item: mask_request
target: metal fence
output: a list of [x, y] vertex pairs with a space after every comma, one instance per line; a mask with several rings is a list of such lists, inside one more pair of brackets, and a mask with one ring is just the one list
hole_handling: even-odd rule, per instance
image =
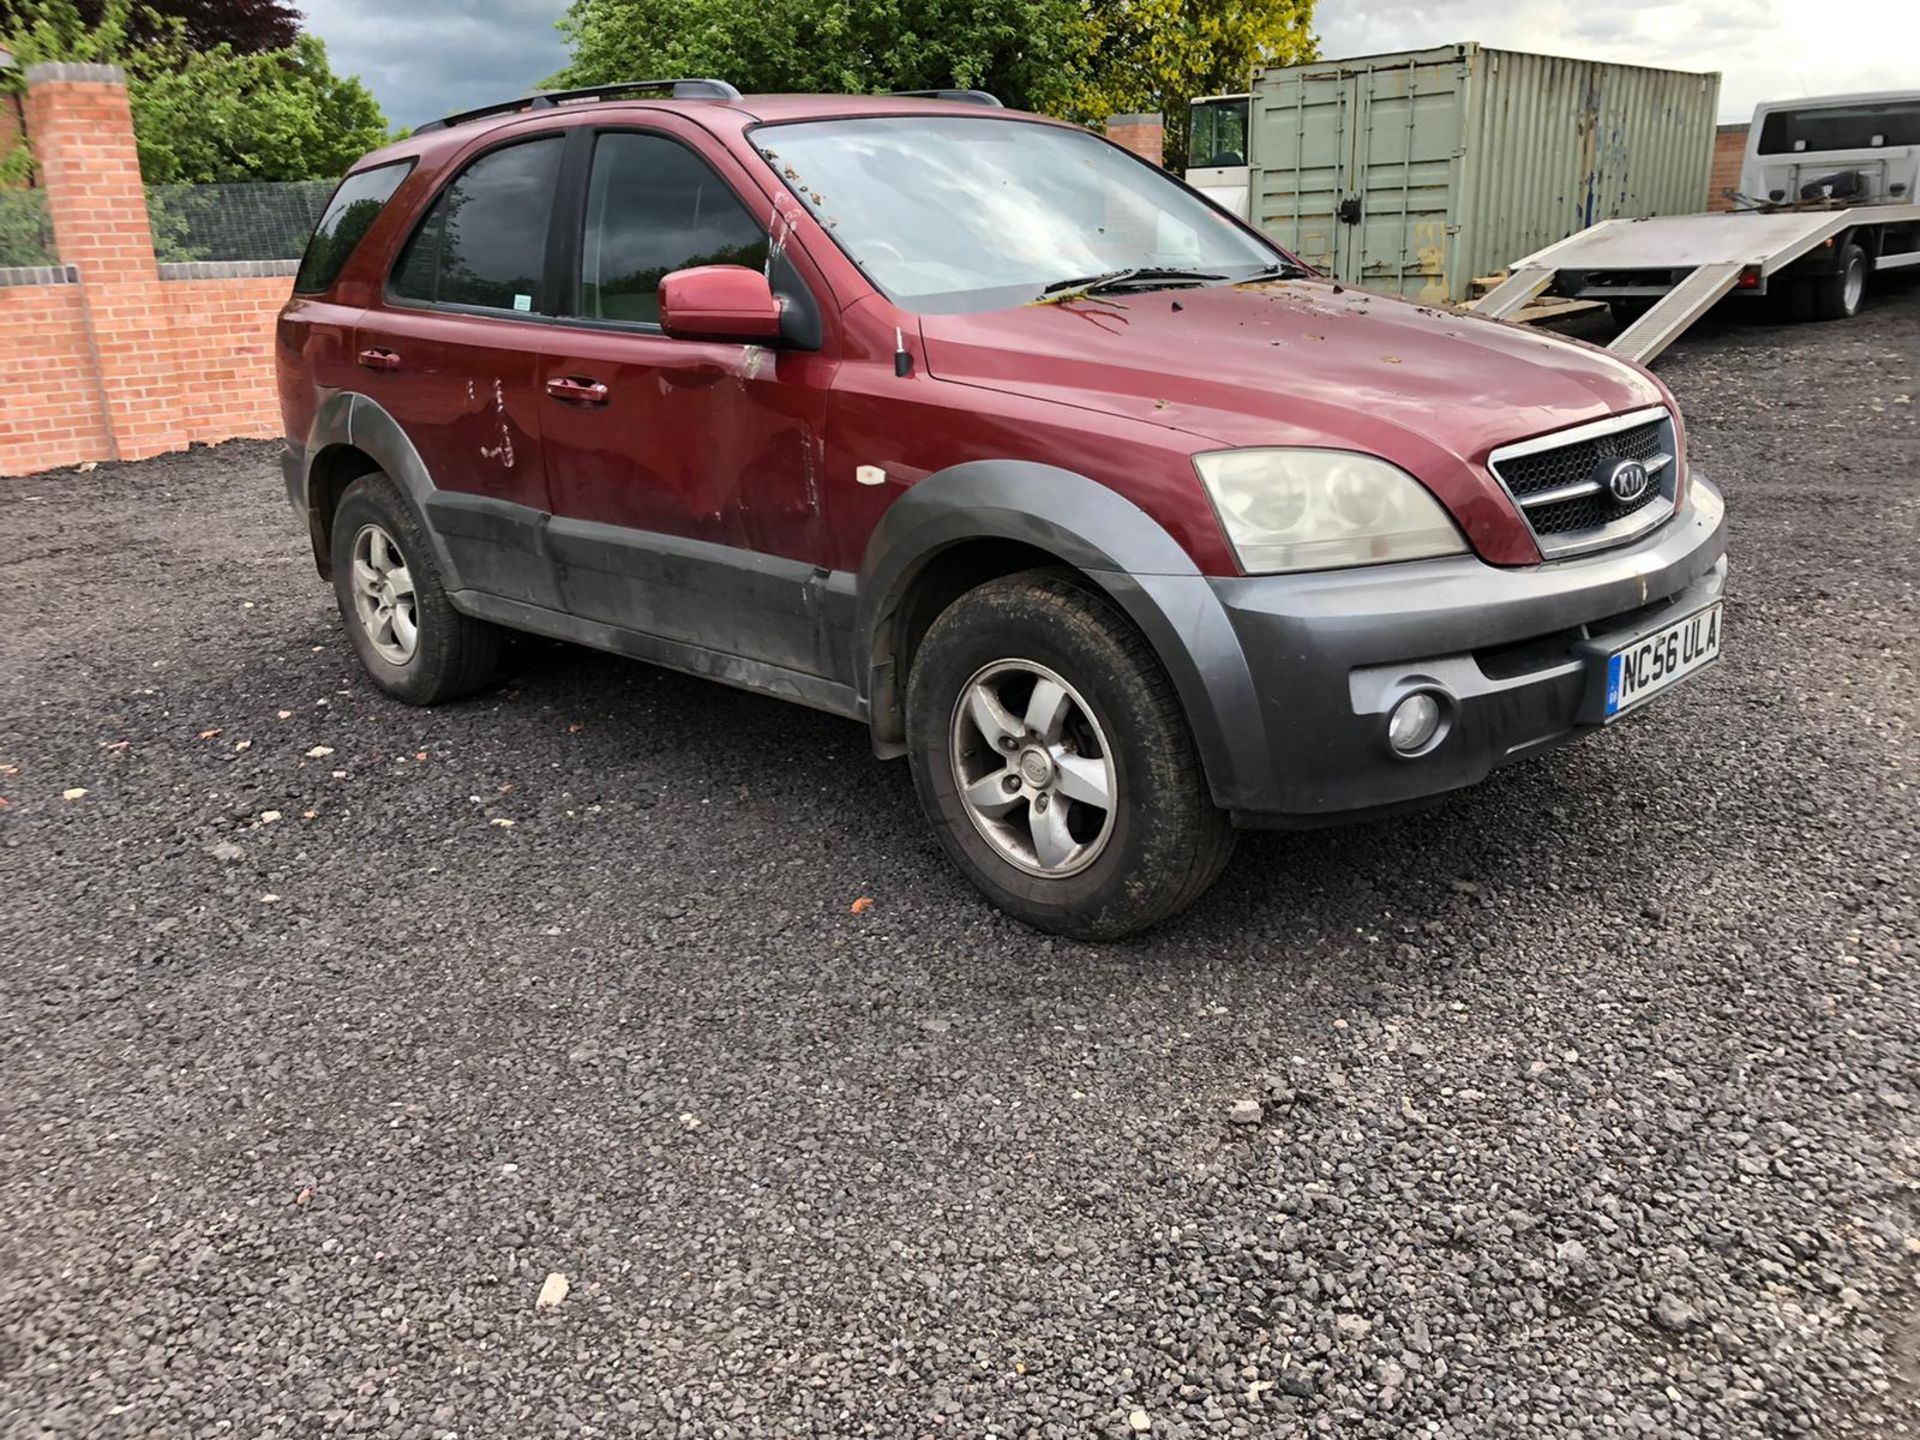
[[41, 266], [57, 263], [52, 227], [45, 203], [44, 192], [33, 189], [0, 191], [0, 267]]
[[148, 185], [147, 203], [156, 256], [160, 262], [289, 260], [299, 258], [334, 187], [334, 181], [254, 182], [208, 185]]

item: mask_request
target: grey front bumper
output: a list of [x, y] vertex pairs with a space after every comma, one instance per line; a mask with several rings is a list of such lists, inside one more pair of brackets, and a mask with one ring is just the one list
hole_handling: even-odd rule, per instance
[[[1220, 714], [1223, 727], [1258, 726], [1270, 763], [1257, 792], [1224, 797], [1243, 826], [1316, 826], [1402, 808], [1479, 781], [1495, 768], [1596, 728], [1590, 689], [1598, 655], [1719, 599], [1726, 579], [1724, 502], [1715, 488], [1695, 473], [1681, 512], [1640, 542], [1597, 555], [1520, 569], [1499, 568], [1465, 557], [1315, 574], [1210, 580], [1251, 674], [1254, 714]], [[1451, 712], [1444, 738], [1424, 755], [1403, 760], [1386, 743], [1387, 713], [1415, 688], [1439, 691]]]

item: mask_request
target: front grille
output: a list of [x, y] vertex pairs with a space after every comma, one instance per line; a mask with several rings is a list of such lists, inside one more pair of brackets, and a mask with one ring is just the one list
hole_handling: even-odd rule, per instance
[[[1670, 416], [1663, 410], [1631, 418], [1624, 427], [1613, 421], [1575, 428], [1564, 443], [1553, 445], [1551, 437], [1495, 451], [1490, 466], [1517, 503], [1548, 556], [1630, 539], [1638, 527], [1617, 523], [1664, 502], [1661, 516], [1648, 515], [1650, 525], [1670, 511], [1678, 467], [1676, 436]], [[1631, 458], [1647, 464], [1654, 482], [1633, 502], [1620, 502], [1593, 480], [1605, 461]], [[1582, 493], [1551, 499], [1540, 498], [1559, 491], [1585, 486]]]

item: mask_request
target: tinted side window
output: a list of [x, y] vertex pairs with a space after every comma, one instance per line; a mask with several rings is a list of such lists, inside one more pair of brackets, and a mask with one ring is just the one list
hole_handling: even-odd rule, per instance
[[548, 227], [564, 141], [557, 135], [493, 150], [477, 158], [443, 191], [404, 249], [389, 281], [394, 294], [405, 299], [524, 312], [540, 311], [546, 299], [542, 292]]
[[338, 187], [318, 223], [297, 271], [293, 290], [305, 293], [320, 293], [331, 286], [404, 177], [414, 168], [412, 160], [395, 162], [348, 175]]
[[590, 181], [581, 270], [581, 311], [590, 318], [658, 323], [657, 285], [667, 273], [698, 265], [735, 264], [763, 270], [768, 257], [768, 237], [724, 181], [689, 149], [672, 140], [649, 134], [610, 133], [596, 139]]

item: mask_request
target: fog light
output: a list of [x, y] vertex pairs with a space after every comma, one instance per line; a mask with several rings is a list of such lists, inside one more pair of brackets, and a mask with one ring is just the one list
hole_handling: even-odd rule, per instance
[[1431, 693], [1417, 692], [1402, 699], [1389, 713], [1388, 740], [1395, 752], [1404, 755], [1414, 754], [1431, 742], [1438, 730], [1441, 718], [1441, 708], [1436, 698]]

